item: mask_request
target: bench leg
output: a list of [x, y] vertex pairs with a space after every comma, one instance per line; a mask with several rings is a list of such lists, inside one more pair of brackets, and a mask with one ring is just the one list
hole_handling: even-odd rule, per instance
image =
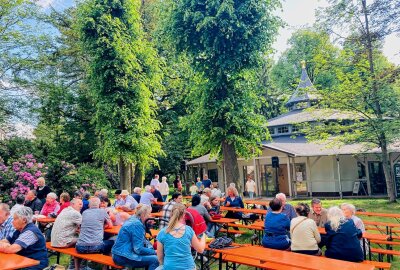
[[60, 262], [60, 252], [57, 252], [57, 264], [61, 263]]

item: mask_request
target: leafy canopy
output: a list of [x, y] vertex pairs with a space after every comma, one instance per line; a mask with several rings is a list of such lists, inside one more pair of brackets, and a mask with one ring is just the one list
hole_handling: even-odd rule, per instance
[[130, 0], [126, 1], [118, 0], [107, 1], [101, 0], [88, 0], [79, 7], [79, 13], [77, 24], [80, 30], [83, 46], [90, 58], [89, 63], [89, 79], [96, 106], [96, 111], [94, 119], [99, 140], [99, 144], [95, 154], [102, 159], [116, 162], [122, 157], [125, 163], [133, 162], [148, 163], [155, 161], [154, 157], [161, 151], [159, 139], [156, 133], [159, 128], [159, 123], [154, 119], [155, 113], [155, 103], [152, 96], [152, 90], [160, 86], [161, 75], [158, 64], [157, 54], [150, 44], [144, 39], [139, 10], [140, 6], [140, 0]]

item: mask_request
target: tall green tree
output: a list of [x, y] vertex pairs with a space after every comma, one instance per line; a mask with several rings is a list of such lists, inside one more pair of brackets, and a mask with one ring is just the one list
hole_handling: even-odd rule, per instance
[[332, 67], [337, 65], [337, 61], [339, 54], [339, 49], [332, 44], [327, 33], [317, 31], [309, 29], [300, 29], [292, 34], [288, 42], [289, 47], [280, 57], [275, 65], [273, 65], [271, 73], [271, 82], [284, 92], [291, 94], [298, 84], [300, 79], [301, 69], [300, 65], [301, 61], [307, 61], [306, 69], [310, 79], [316, 87], [318, 89], [331, 89], [338, 81], [332, 69]]
[[388, 64], [382, 64], [380, 50], [383, 40], [387, 33], [377, 22], [377, 18], [373, 18], [372, 6], [380, 2], [374, 0], [369, 6], [366, 1], [328, 0], [329, 6], [321, 11], [319, 15], [321, 27], [332, 33], [351, 33], [344, 39], [346, 43], [344, 62], [347, 67], [340, 76], [341, 84], [336, 95], [340, 98], [328, 97], [331, 99], [330, 106], [339, 108], [343, 110], [353, 111], [362, 115], [363, 121], [355, 121], [354, 127], [347, 134], [346, 139], [369, 142], [381, 149], [381, 157], [389, 201], [395, 201], [396, 199], [392, 170], [390, 167], [388, 149], [389, 145], [400, 138], [398, 118], [392, 118], [396, 113], [393, 109], [397, 110], [399, 101], [398, 95], [393, 84], [393, 74], [396, 74], [396, 69]]
[[257, 152], [258, 148], [257, 143], [266, 138], [268, 133], [266, 129], [265, 119], [255, 111], [261, 105], [255, 89], [255, 84], [253, 80], [255, 76], [254, 68], [260, 66], [264, 54], [270, 47], [279, 26], [279, 20], [273, 13], [279, 6], [279, 1], [275, 0], [255, 1], [257, 0], [203, 1], [180, 0], [168, 1], [170, 12], [165, 23], [166, 31], [178, 52], [186, 52], [191, 56], [193, 66], [203, 77], [196, 88], [191, 91], [189, 97], [191, 108], [190, 114], [184, 121], [184, 126], [190, 131], [190, 139], [194, 146], [194, 154], [203, 154], [209, 152], [213, 155], [222, 157], [227, 181], [236, 183], [240, 190], [243, 185], [239, 178], [239, 170], [236, 156], [249, 157]]
[[155, 161], [155, 157], [161, 152], [159, 138], [156, 133], [160, 129], [159, 122], [155, 120], [155, 103], [151, 91], [161, 86], [161, 74], [156, 53], [152, 46], [144, 37], [140, 12], [141, 2], [137, 0], [117, 0], [113, 1], [103, 0], [88, 0], [78, 7], [79, 13], [77, 25], [80, 29], [82, 43], [85, 50], [90, 57], [88, 66], [89, 80], [94, 98], [96, 109], [94, 120], [98, 137], [98, 146], [95, 155], [103, 160], [119, 164], [121, 188], [131, 189], [131, 163], [148, 164]]

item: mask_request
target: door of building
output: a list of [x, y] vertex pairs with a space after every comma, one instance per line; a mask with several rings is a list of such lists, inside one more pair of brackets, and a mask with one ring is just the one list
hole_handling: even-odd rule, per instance
[[289, 196], [288, 174], [287, 170], [287, 166], [286, 164], [282, 164], [279, 166], [278, 173], [278, 178], [279, 188], [279, 192], [284, 193]]
[[262, 165], [260, 168], [260, 187], [261, 195], [264, 196], [270, 197], [275, 195], [276, 193], [276, 187], [275, 176], [276, 170], [274, 167], [273, 169], [271, 165]]
[[369, 174], [371, 190], [371, 194], [374, 195], [380, 195], [387, 194], [386, 185], [383, 169], [382, 162], [376, 161], [370, 161], [372, 162], [368, 162], [369, 170]]

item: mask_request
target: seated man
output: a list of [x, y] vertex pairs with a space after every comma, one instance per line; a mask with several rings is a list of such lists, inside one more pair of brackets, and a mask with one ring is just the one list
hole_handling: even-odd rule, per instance
[[163, 206], [162, 211], [162, 219], [160, 222], [159, 228], [160, 230], [168, 225], [168, 222], [170, 218], [172, 209], [175, 204], [178, 203], [182, 203], [182, 200], [183, 198], [181, 193], [174, 193], [172, 196], [171, 200], [166, 204]]
[[131, 211], [135, 209], [138, 204], [138, 202], [131, 196], [127, 190], [122, 190], [120, 195], [122, 200], [124, 201], [124, 203], [114, 207], [117, 209], [120, 209], [124, 211]]
[[69, 247], [74, 246], [78, 239], [78, 231], [79, 227], [82, 222], [82, 216], [80, 212], [83, 205], [82, 200], [78, 199], [74, 199], [70, 202], [70, 206], [64, 209], [57, 218], [53, 226], [51, 234], [51, 245], [54, 247]]
[[327, 210], [323, 208], [322, 209], [322, 204], [320, 200], [316, 198], [313, 198], [311, 202], [311, 210], [308, 216], [309, 218], [313, 219], [318, 227], [324, 227], [325, 223], [327, 223], [328, 218], [327, 217]]
[[[283, 193], [277, 193], [275, 197], [280, 200], [282, 204], [282, 208], [281, 213], [287, 216], [289, 219], [290, 220], [298, 216], [293, 206], [289, 204], [287, 204], [286, 197], [287, 196]], [[268, 213], [273, 211], [272, 210], [270, 206], [268, 209]]]
[[37, 195], [36, 190], [29, 190], [26, 196], [25, 206], [30, 207], [34, 214], [39, 214], [43, 206], [43, 205], [40, 199], [37, 198]]
[[142, 189], [139, 187], [135, 187], [133, 190], [132, 197], [138, 202], [140, 202], [141, 197], [141, 193]]
[[76, 249], [78, 253], [102, 253], [106, 254], [110, 253], [111, 249], [113, 245], [114, 241], [108, 240], [103, 240], [104, 229], [111, 228], [113, 227], [111, 220], [105, 209], [100, 209], [100, 199], [96, 197], [89, 199], [89, 209], [83, 212], [82, 217], [82, 221], [81, 228], [78, 240], [76, 244]]
[[5, 253], [16, 254], [36, 260], [40, 261], [39, 265], [28, 267], [23, 269], [28, 270], [41, 270], [48, 266], [48, 261], [46, 245], [44, 236], [41, 232], [32, 222], [32, 218], [33, 214], [31, 208], [27, 207], [23, 207], [14, 212], [13, 219], [13, 225], [16, 230], [12, 236], [8, 236], [6, 239], [0, 240], [0, 252]]
[[114, 196], [115, 200], [113, 206], [113, 207], [118, 208], [116, 207], [121, 206], [125, 204], [125, 202], [122, 198], [121, 196], [122, 190], [117, 189], [116, 191], [115, 189]]
[[145, 187], [145, 191], [142, 195], [140, 201], [140, 203], [151, 206], [153, 202], [157, 200], [153, 195], [151, 192], [151, 187], [150, 185], [146, 185]]
[[0, 203], [0, 240], [7, 238], [7, 237], [11, 237], [15, 231], [15, 230], [12, 223], [13, 222], [13, 218], [10, 213], [10, 209], [8, 205], [4, 203]]
[[12, 216], [14, 212], [20, 208], [24, 207], [25, 197], [23, 194], [19, 194], [16, 198], [16, 204], [11, 208], [10, 213]]

